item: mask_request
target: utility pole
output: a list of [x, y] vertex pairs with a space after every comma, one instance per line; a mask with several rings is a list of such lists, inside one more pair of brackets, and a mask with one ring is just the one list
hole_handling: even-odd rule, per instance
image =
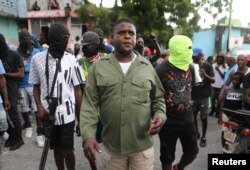
[[228, 34], [227, 38], [228, 36], [227, 43], [227, 52], [231, 51], [230, 50], [229, 45], [230, 41], [230, 37], [232, 24], [231, 22], [232, 18], [232, 6], [233, 0], [231, 0], [230, 4], [229, 13], [229, 17], [228, 30]]

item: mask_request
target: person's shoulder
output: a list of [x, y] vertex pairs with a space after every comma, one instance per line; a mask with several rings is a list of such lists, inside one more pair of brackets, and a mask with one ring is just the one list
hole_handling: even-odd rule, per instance
[[249, 72], [243, 77], [249, 79], [250, 77], [250, 72]]
[[111, 56], [115, 54], [111, 53], [107, 54], [105, 53], [101, 53], [100, 61], [101, 60], [105, 60], [110, 59]]
[[206, 67], [212, 67], [212, 65], [206, 62], [203, 62], [202, 65]]
[[72, 54], [65, 51], [63, 58], [64, 60], [71, 63], [75, 63], [78, 62], [76, 57]]
[[40, 61], [45, 60], [47, 54], [47, 50], [43, 51], [36, 53], [33, 57], [32, 55], [32, 60], [36, 61]]
[[33, 48], [32, 53], [33, 57], [36, 53], [40, 52], [40, 50], [36, 48]]
[[11, 49], [9, 49], [8, 52], [8, 56], [12, 56], [10, 57], [15, 56], [20, 56], [20, 54], [18, 52]]
[[213, 69], [213, 66], [211, 64], [204, 62], [203, 63], [203, 67], [206, 69]]
[[170, 68], [169, 61], [165, 61], [155, 67], [155, 70], [158, 71], [164, 69], [166, 70]]

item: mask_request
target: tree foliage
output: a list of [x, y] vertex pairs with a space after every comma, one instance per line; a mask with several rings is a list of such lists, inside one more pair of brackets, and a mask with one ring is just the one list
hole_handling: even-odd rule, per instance
[[110, 25], [111, 21], [109, 17], [110, 13], [111, 13], [109, 9], [101, 7], [97, 7], [95, 4], [87, 3], [86, 4], [81, 6], [77, 11], [77, 12], [79, 15], [80, 20], [84, 23], [90, 19], [91, 18], [95, 18], [95, 27], [97, 27], [102, 28], [102, 29], [106, 34], [110, 32], [111, 27]]
[[198, 22], [200, 20], [200, 16], [197, 10], [202, 9], [216, 18], [218, 14], [214, 11], [220, 12], [224, 10], [228, 10], [228, 0], [121, 0], [122, 6], [118, 6], [116, 1], [115, 6], [111, 9], [101, 7], [97, 8], [96, 6], [92, 4], [87, 1], [78, 11], [80, 15], [80, 19], [83, 21], [87, 21], [89, 13], [96, 16], [96, 21], [95, 26], [103, 29], [106, 34], [111, 30], [112, 24], [118, 19], [123, 17], [127, 17], [133, 20], [136, 26], [138, 33], [142, 35], [146, 42], [149, 42], [148, 36], [152, 31], [156, 33], [159, 43], [163, 45], [166, 45], [170, 37], [177, 33], [186, 35], [191, 38], [193, 33], [199, 29]]
[[195, 0], [194, 5], [196, 10], [202, 10], [202, 11], [207, 13], [211, 15], [214, 20], [217, 20], [219, 15], [224, 12], [228, 12], [229, 11], [229, 7], [230, 3], [231, 0]]

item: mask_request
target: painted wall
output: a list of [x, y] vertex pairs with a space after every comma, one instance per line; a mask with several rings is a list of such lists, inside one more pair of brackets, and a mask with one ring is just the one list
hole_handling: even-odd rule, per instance
[[[223, 37], [222, 35], [222, 39], [221, 48], [224, 53], [228, 52], [227, 51], [227, 46], [228, 34], [228, 30], [227, 28], [224, 32]], [[231, 31], [230, 36], [233, 37], [237, 37], [241, 36], [241, 29], [239, 28], [232, 28]]]
[[[198, 32], [194, 33], [193, 40], [193, 48], [200, 47], [198, 48], [202, 48], [204, 55], [205, 53], [205, 58], [206, 58], [211, 55], [214, 56], [215, 54], [215, 30], [209, 29], [207, 30], [202, 30]], [[231, 49], [231, 55], [235, 57], [239, 55], [240, 54], [250, 54], [250, 44], [243, 44], [242, 48]], [[227, 52], [227, 44], [228, 34], [228, 30], [226, 29], [223, 34], [222, 36], [221, 45], [221, 51], [225, 53]], [[241, 29], [239, 28], [232, 28], [230, 33], [232, 37], [237, 37], [241, 36]]]
[[198, 32], [194, 33], [193, 38], [193, 48], [200, 48], [202, 49], [206, 59], [208, 56], [212, 56], [214, 55], [215, 47], [215, 30], [209, 29], [207, 30], [202, 30]]
[[16, 22], [17, 21], [13, 19], [0, 17], [0, 32], [7, 38], [18, 39], [18, 32], [17, 34], [18, 27]]
[[15, 46], [19, 45], [18, 44], [18, 26], [16, 20], [9, 18], [0, 17], [0, 33], [2, 33], [6, 39], [6, 41], [10, 43]]

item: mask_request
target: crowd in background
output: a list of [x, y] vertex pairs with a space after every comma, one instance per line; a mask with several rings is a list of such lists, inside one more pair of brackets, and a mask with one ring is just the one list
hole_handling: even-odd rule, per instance
[[[41, 45], [37, 38], [24, 29], [19, 31], [19, 47], [15, 50], [9, 48], [5, 39], [4, 35], [0, 34], [0, 87], [1, 94], [0, 103], [0, 134], [6, 140], [4, 147], [9, 147], [11, 151], [17, 150], [24, 144], [22, 130], [25, 138], [31, 138], [33, 134], [31, 115], [35, 115], [36, 123], [37, 143], [38, 147], [44, 147], [45, 137], [44, 117], [49, 113], [50, 97], [56, 97], [58, 101], [55, 117], [55, 127], [52, 133], [52, 142], [50, 146], [54, 151], [55, 160], [58, 169], [64, 168], [64, 158], [69, 169], [74, 169], [75, 161], [73, 150], [74, 128], [79, 136], [82, 135], [84, 151], [92, 169], [96, 169], [95, 152], [101, 152], [98, 143], [104, 143], [105, 151], [109, 157], [115, 158], [107, 161], [107, 168], [116, 169], [129, 166], [152, 169], [153, 161], [152, 135], [159, 133], [161, 146], [160, 155], [163, 170], [183, 169], [194, 160], [199, 150], [196, 140], [200, 140], [200, 147], [206, 147], [207, 142], [206, 135], [208, 120], [208, 115], [217, 117], [219, 123], [222, 118], [222, 108], [226, 107], [230, 109], [249, 109], [250, 102], [248, 90], [250, 56], [240, 55], [235, 58], [218, 51], [215, 57], [205, 56], [201, 48], [192, 46], [192, 42], [188, 37], [181, 35], [174, 36], [169, 40], [168, 49], [160, 48], [155, 33], [149, 35], [153, 48], [147, 47], [143, 39], [136, 31], [135, 23], [128, 19], [120, 19], [113, 27], [113, 42], [109, 44], [103, 42], [105, 37], [101, 29], [97, 28], [82, 35], [81, 43], [76, 43], [73, 50], [67, 47], [68, 39], [70, 35], [66, 27], [60, 24], [52, 24], [49, 33], [50, 45]], [[180, 139], [183, 149], [183, 156], [178, 164], [172, 165], [175, 159], [175, 147], [177, 139]], [[202, 125], [200, 132], [197, 119], [199, 113]], [[237, 94], [237, 97], [227, 98], [231, 94]], [[52, 83], [55, 77], [56, 84]], [[130, 159], [129, 164], [125, 160]], [[148, 157], [143, 157], [146, 153]]]

